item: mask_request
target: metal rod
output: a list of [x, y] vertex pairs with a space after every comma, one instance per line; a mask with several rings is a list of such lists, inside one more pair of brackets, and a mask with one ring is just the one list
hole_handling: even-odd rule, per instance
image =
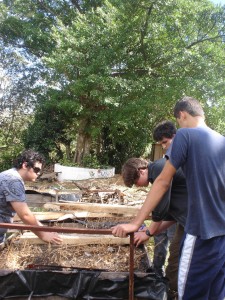
[[74, 228], [63, 227], [53, 226], [55, 227], [43, 226], [25, 225], [21, 224], [5, 223], [0, 223], [0, 228], [4, 228], [22, 230], [40, 231], [53, 232], [71, 233], [88, 234], [104, 234], [102, 235], [112, 234], [112, 230], [110, 229], [94, 229]]
[[130, 233], [130, 256], [129, 273], [129, 300], [133, 300], [134, 298], [134, 233]]

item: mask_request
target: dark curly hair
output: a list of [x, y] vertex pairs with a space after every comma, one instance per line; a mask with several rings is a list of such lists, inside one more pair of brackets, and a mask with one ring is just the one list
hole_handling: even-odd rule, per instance
[[168, 138], [172, 139], [174, 134], [176, 134], [176, 128], [173, 122], [169, 121], [166, 120], [158, 124], [155, 128], [153, 132], [153, 137], [156, 142], [158, 142], [162, 140], [164, 138]]
[[14, 160], [13, 165], [13, 167], [17, 169], [21, 169], [24, 162], [26, 162], [28, 167], [32, 167], [31, 168], [34, 166], [35, 162], [38, 162], [43, 164], [45, 163], [45, 159], [43, 155], [31, 149], [27, 149], [29, 150], [25, 150]]

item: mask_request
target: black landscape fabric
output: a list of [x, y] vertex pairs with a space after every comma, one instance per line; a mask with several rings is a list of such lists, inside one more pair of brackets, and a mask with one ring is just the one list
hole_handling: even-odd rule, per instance
[[[85, 299], [89, 300], [94, 299], [101, 299], [124, 300], [129, 299], [129, 274], [121, 272], [122, 273], [105, 272], [80, 270], [75, 270], [67, 272], [62, 271], [36, 270], [26, 270], [8, 271], [0, 270], [0, 299], [3, 299], [17, 297], [27, 297], [27, 299], [31, 297], [59, 296], [68, 298], [81, 300]], [[165, 295], [167, 294], [167, 283], [165, 279], [158, 277], [155, 273], [138, 274], [134, 274], [134, 296], [139, 299], [148, 299], [157, 300], [166, 299]]]

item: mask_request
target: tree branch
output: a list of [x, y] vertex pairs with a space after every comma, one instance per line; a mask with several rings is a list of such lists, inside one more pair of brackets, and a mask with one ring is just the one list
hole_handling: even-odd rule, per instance
[[141, 52], [143, 55], [143, 57], [145, 61], [147, 60], [147, 56], [145, 51], [144, 40], [144, 39], [146, 35], [147, 29], [149, 22], [150, 16], [153, 9], [154, 3], [148, 8], [147, 13], [146, 19], [142, 30], [141, 31], [140, 46], [141, 44]]

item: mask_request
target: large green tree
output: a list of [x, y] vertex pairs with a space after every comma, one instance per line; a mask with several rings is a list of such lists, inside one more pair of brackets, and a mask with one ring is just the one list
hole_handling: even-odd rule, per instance
[[0, 123], [0, 166], [1, 170], [12, 165], [11, 159], [17, 155], [24, 147], [21, 137], [23, 130], [27, 129], [28, 124], [32, 119], [32, 112], [35, 102], [35, 97], [31, 90], [34, 90], [31, 85], [36, 81], [34, 78], [35, 76], [32, 71], [32, 68], [27, 66], [26, 62], [10, 48], [3, 48], [3, 44], [0, 44], [1, 51], [0, 60], [0, 112], [1, 116]]
[[[175, 101], [183, 95], [192, 95], [200, 99], [208, 112], [207, 116], [211, 126], [223, 131], [224, 120], [215, 118], [215, 107], [223, 107], [224, 99], [224, 63], [225, 59], [224, 38], [225, 13], [224, 8], [216, 7], [208, 0], [175, 0], [129, 0], [125, 1], [113, 0], [91, 1], [3, 1], [3, 11], [0, 29], [5, 44], [23, 48], [26, 54], [38, 58], [46, 69], [42, 76], [45, 88], [40, 90], [41, 98], [37, 112], [43, 125], [32, 129], [44, 133], [38, 137], [40, 143], [51, 121], [39, 113], [50, 107], [62, 107], [71, 109], [71, 117], [56, 108], [53, 114], [59, 113], [60, 118], [64, 118], [65, 130], [60, 131], [61, 139], [52, 134], [48, 137], [56, 140], [45, 151], [49, 151], [58, 143], [74, 144], [75, 148], [71, 156], [76, 163], [81, 163], [85, 155], [95, 153], [102, 162], [119, 165], [129, 156], [143, 154], [147, 145], [151, 140], [151, 131], [155, 124], [163, 119], [172, 117], [172, 108]], [[71, 123], [73, 128], [67, 137]], [[60, 97], [55, 97], [56, 93], [60, 93]]]

